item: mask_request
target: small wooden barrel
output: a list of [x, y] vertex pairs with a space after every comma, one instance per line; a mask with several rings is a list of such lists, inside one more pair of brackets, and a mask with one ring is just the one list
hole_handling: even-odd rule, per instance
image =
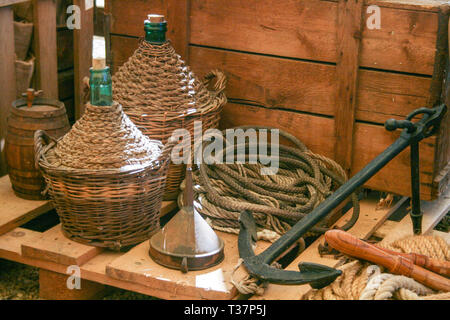
[[45, 182], [39, 171], [35, 168], [34, 147], [34, 134], [36, 130], [43, 130], [51, 136], [58, 138], [62, 136], [70, 130], [70, 127], [64, 104], [57, 100], [41, 98], [36, 98], [33, 102], [32, 106], [28, 108], [26, 99], [20, 99], [13, 102], [7, 122], [7, 133], [5, 149], [6, 161], [8, 168], [8, 172], [13, 189], [16, 195], [22, 198], [32, 200], [41, 200], [46, 198], [41, 194], [45, 187]]

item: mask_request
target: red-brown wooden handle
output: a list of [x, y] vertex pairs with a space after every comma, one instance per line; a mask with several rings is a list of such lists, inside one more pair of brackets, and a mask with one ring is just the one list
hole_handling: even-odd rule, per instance
[[392, 274], [403, 275], [414, 279], [420, 283], [433, 289], [446, 292], [450, 291], [450, 280], [437, 274], [414, 264], [411, 260], [399, 255], [392, 255], [380, 249], [357, 238], [348, 233], [341, 230], [330, 230], [325, 233], [325, 238], [328, 244], [333, 248], [347, 255], [365, 260], [387, 268]]
[[413, 253], [401, 253], [374, 245], [376, 247], [392, 255], [399, 255], [406, 258], [410, 260], [415, 264], [429, 270], [446, 277], [450, 277], [450, 262], [433, 259], [421, 254]]

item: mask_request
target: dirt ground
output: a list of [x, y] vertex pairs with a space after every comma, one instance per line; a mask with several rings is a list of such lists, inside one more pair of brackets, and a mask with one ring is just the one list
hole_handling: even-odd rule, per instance
[[[39, 300], [39, 273], [37, 268], [32, 267], [9, 261], [0, 259], [0, 300]], [[115, 288], [110, 288], [103, 300], [154, 300], [155, 298], [144, 295]]]

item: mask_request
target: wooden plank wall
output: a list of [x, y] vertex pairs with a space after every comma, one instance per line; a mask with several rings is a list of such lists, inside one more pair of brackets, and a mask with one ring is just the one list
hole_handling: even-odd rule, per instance
[[65, 104], [69, 119], [71, 123], [75, 121], [74, 98], [74, 51], [73, 30], [68, 29], [66, 24], [68, 16], [67, 11], [67, 7], [73, 4], [72, 0], [57, 0], [57, 48], [58, 60], [58, 85], [59, 99]]
[[[190, 0], [177, 7], [176, 19], [171, 11], [174, 1], [150, 0], [137, 0], [130, 2], [115, 0], [107, 0], [105, 11], [110, 17], [110, 59], [114, 73], [132, 55], [138, 44], [138, 38], [143, 36], [143, 23], [148, 13], [161, 13], [170, 16], [169, 37], [177, 50], [200, 78], [214, 68], [225, 70], [228, 78], [227, 93], [229, 101], [222, 114], [221, 127], [228, 127], [245, 124], [271, 124], [296, 135], [314, 152], [334, 158], [341, 145], [335, 131], [337, 79], [337, 55], [338, 1], [275, 0], [259, 1], [228, 0], [225, 6], [221, 0]], [[355, 95], [353, 139], [349, 174], [354, 175], [398, 137], [399, 133], [386, 132], [382, 125], [388, 118], [403, 119], [410, 111], [428, 104], [434, 66], [438, 25], [438, 10], [434, 5], [423, 6], [382, 1], [369, 1], [362, 7], [362, 29], [356, 76], [358, 80]], [[405, 151], [367, 183], [367, 187], [404, 195], [410, 195], [409, 151]], [[424, 201], [436, 197], [436, 172], [444, 167], [450, 158], [447, 151], [443, 156], [435, 136], [421, 143], [421, 191]], [[379, 4], [381, 16], [381, 29], [370, 30], [366, 25], [368, 4]], [[442, 157], [439, 168], [435, 168], [436, 157]]]
[[6, 129], [8, 112], [11, 101], [15, 99], [16, 93], [15, 60], [14, 40], [13, 9], [5, 3], [0, 8], [0, 64], [0, 86], [2, 90], [0, 97], [0, 177], [7, 173], [6, 159], [4, 147], [7, 131]]
[[54, 0], [34, 0], [33, 5], [34, 9], [33, 24], [34, 53], [36, 57], [35, 72], [36, 88], [43, 90], [43, 97], [54, 99], [58, 99], [58, 80], [56, 76], [57, 72], [57, 50], [55, 50], [57, 44], [56, 21], [56, 8]]
[[[53, 94], [52, 98], [57, 98], [65, 103], [65, 104], [70, 121], [74, 121], [74, 77], [73, 30], [68, 30], [66, 23], [68, 16], [67, 11], [67, 7], [72, 4], [72, 0], [57, 0], [53, 12], [56, 17], [56, 41], [57, 51], [51, 54], [56, 54], [57, 62], [57, 84], [58, 92]], [[16, 10], [18, 20], [24, 20], [35, 23], [32, 14], [33, 10], [32, 3], [19, 8]], [[42, 88], [37, 78], [39, 74], [34, 74], [33, 85], [36, 88]], [[32, 49], [34, 52], [38, 51], [35, 44]], [[45, 74], [49, 75], [52, 73], [47, 70]], [[38, 60], [36, 60], [36, 64], [39, 65]]]

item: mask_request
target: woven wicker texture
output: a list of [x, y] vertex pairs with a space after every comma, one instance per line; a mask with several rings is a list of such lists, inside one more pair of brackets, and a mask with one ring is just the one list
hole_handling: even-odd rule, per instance
[[71, 168], [86, 169], [93, 169], [124, 168], [135, 165], [153, 165], [160, 155], [160, 142], [151, 140], [140, 132], [123, 111], [121, 106], [116, 102], [110, 107], [100, 107], [87, 104], [85, 114], [76, 122], [72, 128], [58, 143], [54, 151], [57, 158], [61, 161], [61, 165]]
[[[141, 40], [138, 48], [125, 64], [113, 75], [113, 92], [114, 100], [122, 104], [125, 112], [139, 129], [147, 136], [165, 143], [176, 129], [185, 128], [193, 135], [194, 129], [194, 121], [202, 121], [203, 130], [217, 127], [219, 122], [221, 109], [226, 102], [224, 91], [226, 83], [226, 79], [223, 73], [215, 70], [206, 75], [203, 82], [199, 81], [195, 75], [176, 52], [169, 41], [157, 46]], [[185, 169], [183, 165], [171, 165], [169, 171], [166, 183], [165, 199], [175, 199], [179, 191], [179, 186], [184, 177]], [[212, 90], [207, 89], [210, 84], [213, 86]], [[211, 83], [214, 78], [216, 83]]]
[[61, 221], [64, 234], [72, 240], [86, 244], [118, 250], [147, 240], [159, 229], [159, 215], [171, 149], [177, 141], [171, 140], [164, 146], [158, 141], [152, 141], [141, 133], [123, 112], [120, 105], [116, 103], [110, 107], [98, 107], [87, 104], [85, 114], [73, 127], [69, 133], [57, 141], [47, 135], [42, 130], [35, 133], [35, 144], [36, 162], [45, 178], [50, 195]]

